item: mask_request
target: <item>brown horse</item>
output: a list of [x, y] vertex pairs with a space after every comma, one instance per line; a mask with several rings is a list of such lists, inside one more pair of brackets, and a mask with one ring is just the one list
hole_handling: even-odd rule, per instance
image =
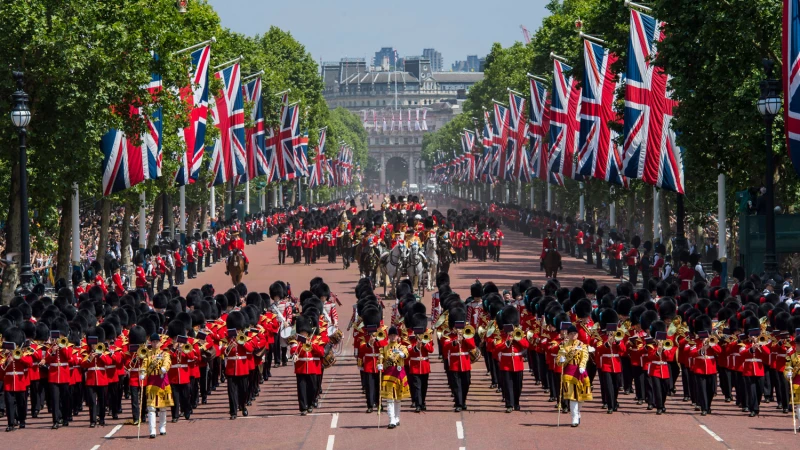
[[557, 278], [558, 271], [561, 267], [561, 258], [560, 254], [556, 251], [549, 251], [544, 257], [543, 264], [547, 278]]
[[245, 264], [244, 258], [239, 250], [234, 250], [231, 254], [227, 262], [226, 268], [231, 277], [232, 282], [234, 286], [238, 285], [241, 281], [243, 276]]

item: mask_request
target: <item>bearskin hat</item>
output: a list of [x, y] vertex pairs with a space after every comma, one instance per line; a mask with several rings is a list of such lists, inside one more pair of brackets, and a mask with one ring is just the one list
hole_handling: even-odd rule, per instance
[[129, 344], [140, 345], [145, 344], [147, 340], [147, 335], [144, 328], [138, 325], [136, 325], [129, 330], [128, 338]]
[[666, 322], [671, 321], [675, 317], [677, 306], [671, 298], [663, 298], [658, 301], [656, 305], [658, 313], [660, 319]]
[[598, 284], [596, 280], [592, 278], [588, 278], [583, 281], [582, 285], [582, 289], [588, 294], [594, 294], [596, 293], [598, 288]]
[[297, 334], [304, 332], [310, 334], [312, 333], [317, 324], [313, 319], [307, 316], [301, 316], [296, 317], [295, 322], [295, 329]]
[[174, 339], [178, 336], [185, 335], [186, 329], [182, 321], [174, 320], [168, 324], [167, 329], [167, 334], [170, 338]]
[[312, 291], [316, 297], [320, 299], [325, 298], [330, 298], [330, 290], [329, 286], [325, 283], [319, 283], [312, 288]]
[[601, 311], [599, 318], [600, 318], [600, 329], [605, 330], [608, 324], [617, 324], [619, 321], [619, 317], [616, 311], [610, 308], [607, 308]]
[[13, 326], [6, 329], [3, 333], [3, 337], [4, 341], [9, 342], [15, 343], [17, 347], [21, 347], [25, 340], [25, 335], [22, 329], [18, 327]]
[[510, 324], [514, 326], [518, 326], [520, 322], [520, 316], [519, 312], [516, 307], [511, 305], [507, 305], [502, 309], [501, 313], [504, 324]]
[[582, 319], [588, 318], [591, 314], [592, 306], [591, 302], [588, 299], [584, 298], [577, 301], [573, 307], [573, 311], [577, 318]]
[[630, 298], [626, 297], [618, 297], [616, 300], [616, 304], [614, 308], [618, 315], [623, 316], [629, 316], [631, 310], [634, 306], [634, 302]]
[[666, 332], [667, 330], [667, 325], [664, 321], [658, 320], [656, 320], [651, 323], [650, 322], [649, 328], [650, 336], [655, 337], [656, 333], [662, 332]]
[[456, 322], [466, 322], [467, 315], [466, 309], [462, 307], [454, 307], [449, 309], [448, 320], [448, 327], [452, 329], [455, 326]]
[[97, 326], [98, 327], [93, 327], [88, 330], [87, 332], [87, 336], [93, 336], [97, 337], [99, 343], [100, 342], [106, 342], [106, 334], [105, 330], [101, 327]]
[[706, 331], [710, 332], [712, 327], [712, 318], [705, 314], [702, 314], [694, 318], [694, 327], [697, 332], [702, 331]]
[[227, 328], [231, 329], [231, 328], [239, 330], [243, 330], [246, 326], [246, 319], [241, 311], [232, 311], [227, 318], [226, 324]]

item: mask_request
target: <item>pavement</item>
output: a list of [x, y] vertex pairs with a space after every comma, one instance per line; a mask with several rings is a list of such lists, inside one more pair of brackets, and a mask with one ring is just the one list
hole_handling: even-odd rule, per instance
[[[506, 415], [500, 395], [488, 387], [490, 382], [481, 362], [475, 365], [466, 410], [455, 414], [440, 360], [432, 360], [433, 372], [430, 376], [427, 411], [416, 415], [405, 400], [398, 429], [387, 430], [387, 414], [367, 413], [349, 333], [345, 333], [344, 350], [334, 366], [325, 371], [320, 407], [306, 417], [299, 416], [293, 367], [287, 366], [272, 370], [273, 377], [261, 386], [261, 394], [249, 409], [250, 415], [231, 421], [228, 416], [227, 395], [224, 384], [209, 396], [209, 404], [200, 406], [188, 421], [167, 424], [167, 435], [150, 441], [145, 423], [142, 427], [142, 440], [137, 439], [137, 427], [123, 424], [130, 414], [128, 401], [123, 400], [125, 414], [118, 421], [106, 420], [107, 426], [90, 429], [85, 411], [68, 427], [50, 431], [51, 415], [44, 413], [37, 419], [28, 418], [28, 428], [1, 435], [4, 448], [43, 447], [84, 450], [200, 446], [228, 449], [360, 449], [364, 448], [432, 450], [551, 448], [580, 445], [598, 449], [645, 448], [653, 449], [694, 448], [712, 449], [799, 448], [800, 438], [792, 433], [792, 416], [775, 411], [775, 403], [762, 405], [762, 416], [749, 418], [731, 403], [727, 404], [716, 397], [712, 415], [702, 416], [679, 397], [669, 397], [665, 416], [636, 405], [632, 395], [620, 395], [620, 411], [609, 416], [600, 406], [598, 385], [594, 385], [597, 400], [583, 404], [581, 426], [571, 429], [568, 414], [559, 415], [540, 386], [535, 386], [532, 378], [526, 371], [520, 411]], [[309, 279], [321, 275], [344, 304], [339, 310], [341, 327], [347, 327], [355, 300], [353, 292], [358, 276], [356, 265], [344, 271], [340, 263], [332, 264], [323, 261], [311, 266], [277, 264], [277, 246], [272, 238], [245, 249], [251, 261], [249, 273], [243, 280], [251, 291], [265, 292], [275, 279], [290, 282], [295, 296], [308, 287]], [[451, 285], [465, 297], [473, 280], [494, 281], [501, 290], [526, 277], [541, 285], [545, 282], [544, 273], [537, 270], [541, 242], [507, 230], [500, 263], [471, 261], [451, 266]], [[580, 283], [584, 277], [593, 277], [606, 284], [615, 283], [606, 273], [567, 256], [559, 279], [568, 288]], [[219, 263], [181, 287], [182, 292], [211, 282], [219, 293], [232, 284]], [[430, 308], [430, 294], [423, 300]]]

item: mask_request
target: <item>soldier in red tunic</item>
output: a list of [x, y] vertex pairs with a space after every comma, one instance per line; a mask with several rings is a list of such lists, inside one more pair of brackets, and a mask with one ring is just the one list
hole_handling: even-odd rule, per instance
[[[237, 249], [241, 254], [245, 261], [245, 274], [248, 274], [249, 260], [244, 251], [244, 242], [240, 237], [238, 232], [234, 232], [231, 240], [228, 245], [229, 251], [232, 252]], [[227, 270], [224, 274], [228, 275]], [[227, 260], [226, 263], [227, 266]]]

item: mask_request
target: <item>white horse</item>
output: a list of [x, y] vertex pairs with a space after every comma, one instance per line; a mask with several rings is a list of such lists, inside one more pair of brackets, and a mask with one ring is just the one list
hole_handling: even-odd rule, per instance
[[424, 290], [427, 283], [423, 283], [423, 275], [425, 275], [423, 260], [426, 256], [423, 249], [418, 242], [413, 242], [409, 250], [409, 255], [407, 267], [407, 272], [414, 288], [419, 291], [421, 296], [424, 295]]
[[433, 233], [431, 233], [424, 245], [424, 251], [428, 261], [427, 280], [427, 288], [429, 291], [433, 291], [434, 287], [435, 278], [437, 274], [439, 260], [438, 257], [437, 246], [438, 248], [437, 236]]
[[397, 283], [404, 269], [407, 268], [410, 252], [409, 248], [402, 242], [396, 244], [392, 250], [381, 255], [380, 264], [381, 277], [384, 282], [384, 296], [386, 295], [387, 287], [391, 284], [391, 292], [394, 292]]

